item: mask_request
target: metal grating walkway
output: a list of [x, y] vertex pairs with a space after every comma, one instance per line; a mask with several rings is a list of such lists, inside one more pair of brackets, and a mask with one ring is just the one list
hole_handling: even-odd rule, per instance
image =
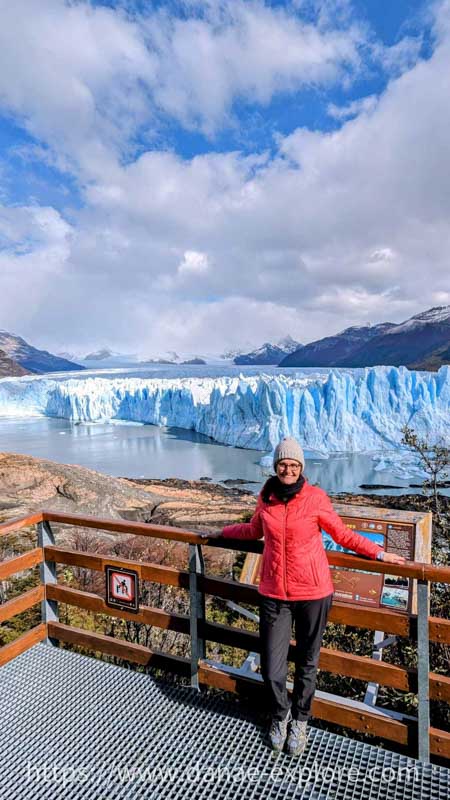
[[266, 745], [261, 718], [221, 698], [203, 695], [192, 689], [172, 686], [150, 676], [40, 643], [0, 669], [0, 695], [2, 699], [0, 800], [45, 799], [95, 800], [129, 798], [191, 798], [209, 800], [244, 799], [381, 800], [450, 800], [450, 770], [433, 765], [426, 765], [397, 754], [312, 728], [307, 749], [300, 759], [273, 755]]

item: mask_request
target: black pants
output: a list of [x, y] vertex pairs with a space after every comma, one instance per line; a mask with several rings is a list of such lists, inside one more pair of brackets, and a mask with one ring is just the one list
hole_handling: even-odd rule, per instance
[[283, 601], [261, 595], [260, 611], [261, 671], [265, 686], [266, 706], [273, 718], [280, 720], [285, 718], [289, 710], [289, 701], [286, 684], [287, 677], [289, 645], [292, 633], [292, 624], [295, 623], [296, 648], [295, 653], [295, 673], [291, 707], [292, 718], [300, 720], [307, 720], [311, 713], [311, 706], [315, 690], [318, 664], [322, 638], [334, 594], [315, 600]]

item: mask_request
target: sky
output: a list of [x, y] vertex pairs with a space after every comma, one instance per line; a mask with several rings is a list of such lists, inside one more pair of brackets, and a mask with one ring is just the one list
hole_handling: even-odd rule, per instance
[[450, 0], [294, 0], [290, 2], [254, 0], [194, 0], [155, 2], [147, 0], [0, 0], [0, 327], [23, 336], [36, 346], [80, 355], [101, 347], [151, 358], [169, 350], [186, 353], [222, 352], [291, 336], [304, 344], [354, 325], [399, 322], [429, 307], [450, 304]]

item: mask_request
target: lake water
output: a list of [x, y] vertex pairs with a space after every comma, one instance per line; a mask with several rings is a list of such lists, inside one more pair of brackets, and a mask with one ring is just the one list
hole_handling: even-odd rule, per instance
[[[196, 479], [208, 477], [215, 481], [238, 478], [257, 482], [248, 486], [256, 492], [267, 477], [259, 462], [264, 453], [258, 451], [241, 449], [219, 444], [206, 437], [191, 431], [125, 423], [75, 424], [63, 419], [37, 417], [33, 418], [0, 418], [0, 450], [27, 454], [60, 462], [80, 465], [115, 476], [155, 478], [175, 477], [183, 479]], [[403, 481], [395, 477], [388, 470], [374, 471], [376, 463], [371, 455], [357, 454], [340, 454], [327, 458], [307, 457], [305, 474], [311, 482], [317, 482], [328, 492], [346, 491], [361, 492], [360, 484], [386, 484], [398, 486], [397, 490], [389, 490], [390, 494], [418, 491], [409, 489], [407, 480]]]
[[[115, 476], [154, 478], [174, 477], [191, 480], [207, 477], [215, 481], [238, 478], [251, 482], [247, 487], [257, 492], [269, 473], [263, 469], [260, 463], [263, 452], [222, 445], [194, 431], [122, 422], [79, 424], [63, 419], [47, 417], [4, 417], [0, 418], [0, 451], [17, 452], [61, 462], [80, 465]], [[306, 475], [311, 482], [316, 482], [328, 492], [362, 492], [398, 494], [421, 491], [416, 488], [410, 488], [409, 483], [419, 483], [418, 477], [407, 478], [410, 469], [394, 472], [387, 452], [385, 469], [380, 469], [380, 460], [373, 454], [338, 454], [324, 458], [313, 453], [306, 453]], [[98, 369], [79, 372], [33, 376], [32, 381], [50, 379], [66, 381], [71, 378], [100, 377], [104, 378], [131, 377], [147, 378], [211, 377], [267, 374], [271, 375], [284, 374], [299, 377], [312, 374], [319, 376], [329, 374], [329, 368], [281, 369], [276, 367], [238, 366], [229, 364], [188, 366], [155, 364], [142, 367]], [[398, 487], [390, 490], [360, 489], [361, 484], [380, 484]], [[340, 370], [358, 375], [362, 370]], [[397, 469], [399, 452], [391, 451], [397, 459]]]

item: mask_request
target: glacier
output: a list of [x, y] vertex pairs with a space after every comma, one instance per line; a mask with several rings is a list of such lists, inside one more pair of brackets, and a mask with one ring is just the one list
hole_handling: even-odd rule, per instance
[[79, 423], [118, 420], [189, 429], [205, 435], [223, 444], [270, 452], [282, 436], [291, 435], [299, 439], [306, 449], [326, 454], [341, 452], [375, 452], [398, 449], [403, 424], [408, 424], [420, 435], [433, 441], [442, 440], [450, 444], [450, 366], [443, 366], [436, 373], [412, 371], [405, 368], [380, 366], [355, 371], [332, 369], [325, 373], [265, 374], [211, 377], [151, 377], [87, 376], [54, 378], [35, 376], [0, 380], [0, 416], [30, 416], [43, 415], [63, 418]]

